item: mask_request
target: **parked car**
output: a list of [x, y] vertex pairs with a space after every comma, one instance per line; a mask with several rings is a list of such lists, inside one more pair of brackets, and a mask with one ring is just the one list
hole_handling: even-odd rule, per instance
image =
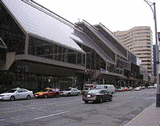
[[152, 85], [148, 86], [149, 89], [153, 89], [154, 87], [155, 86]]
[[48, 88], [46, 88], [40, 91], [35, 93], [34, 96], [37, 98], [42, 98], [55, 97], [59, 97], [60, 95], [60, 90], [58, 89]]
[[128, 90], [131, 91], [134, 89], [132, 87], [128, 87]]
[[134, 88], [135, 91], [139, 91], [141, 88], [142, 87], [138, 87]]
[[154, 84], [154, 88], [157, 88], [157, 84]]
[[27, 99], [28, 100], [32, 98], [33, 96], [33, 91], [30, 91], [26, 89], [22, 88], [14, 88], [10, 90], [5, 93], [0, 94], [0, 100], [9, 100], [13, 101], [19, 99]]
[[120, 87], [116, 89], [117, 92], [121, 92], [126, 90], [125, 89], [124, 87]]
[[75, 95], [79, 96], [81, 93], [81, 91], [76, 88], [68, 88], [66, 89], [62, 91], [61, 90], [61, 95], [64, 96], [70, 96], [73, 95], [71, 96]]
[[114, 86], [115, 85], [104, 84], [106, 85], [98, 85], [94, 88], [99, 89], [105, 89], [107, 92], [112, 94], [115, 93], [116, 89]]
[[82, 96], [82, 100], [86, 103], [87, 103], [90, 101], [103, 103], [102, 102], [109, 100], [107, 101], [112, 101], [112, 94], [110, 94], [104, 89], [94, 89], [89, 91], [83, 95]]
[[145, 86], [141, 86], [141, 89], [145, 89]]

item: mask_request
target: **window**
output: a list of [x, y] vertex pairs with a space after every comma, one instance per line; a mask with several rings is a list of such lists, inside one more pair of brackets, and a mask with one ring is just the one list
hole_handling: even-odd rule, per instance
[[0, 26], [0, 36], [3, 40], [5, 43], [7, 47], [7, 52], [16, 52], [16, 54], [24, 54], [25, 46], [25, 36], [24, 34], [15, 22], [10, 15], [0, 3], [0, 23], [1, 21]]
[[80, 53], [70, 49], [65, 48], [61, 46], [51, 43], [38, 39], [31, 37], [29, 37], [29, 41], [28, 54], [37, 56], [49, 59], [51, 59], [59, 61], [66, 62], [74, 64], [83, 65], [84, 67], [85, 63], [85, 54]]

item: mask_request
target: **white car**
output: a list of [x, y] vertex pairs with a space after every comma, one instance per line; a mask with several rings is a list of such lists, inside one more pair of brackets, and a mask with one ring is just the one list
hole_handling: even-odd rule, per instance
[[33, 91], [30, 91], [26, 89], [22, 88], [15, 88], [13, 89], [12, 89], [8, 91], [5, 93], [0, 94], [0, 100], [9, 100], [13, 101], [19, 99], [27, 99], [28, 100], [32, 98], [33, 96]]
[[107, 92], [112, 94], [115, 93], [115, 89], [116, 90], [114, 86], [115, 85], [108, 84], [104, 84], [106, 85], [98, 85], [97, 84], [96, 89], [105, 89]]
[[135, 91], [139, 91], [141, 88], [142, 87], [138, 87], [134, 88]]
[[61, 91], [61, 95], [64, 96], [68, 96], [75, 95], [79, 96], [81, 93], [81, 91], [76, 88], [69, 88], [67, 89], [63, 90], [65, 91]]
[[157, 84], [154, 84], [154, 88], [157, 88]]

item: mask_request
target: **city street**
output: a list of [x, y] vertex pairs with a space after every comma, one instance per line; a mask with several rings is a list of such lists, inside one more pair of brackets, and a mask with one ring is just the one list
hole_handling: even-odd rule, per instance
[[105, 102], [101, 104], [99, 103], [94, 103], [90, 102], [89, 104], [85, 104], [82, 100], [82, 96], [61, 97], [59, 98], [35, 99], [28, 100], [6, 101], [0, 101], [0, 126], [98, 126], [96, 125], [103, 126], [122, 126], [139, 114], [147, 107], [151, 105], [151, 104], [155, 102], [156, 94], [156, 89], [142, 89], [144, 90], [136, 91], [116, 92], [113, 96], [113, 101], [109, 102]]

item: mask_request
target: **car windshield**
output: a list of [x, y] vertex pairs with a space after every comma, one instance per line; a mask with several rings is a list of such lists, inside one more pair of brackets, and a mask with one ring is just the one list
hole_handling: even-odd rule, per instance
[[99, 93], [101, 91], [97, 90], [91, 90], [87, 93]]
[[66, 89], [63, 91], [70, 91], [72, 89]]
[[13, 93], [17, 90], [13, 89], [8, 91], [6, 92], [8, 93]]
[[45, 89], [41, 90], [41, 92], [47, 92], [48, 90], [49, 89]]

